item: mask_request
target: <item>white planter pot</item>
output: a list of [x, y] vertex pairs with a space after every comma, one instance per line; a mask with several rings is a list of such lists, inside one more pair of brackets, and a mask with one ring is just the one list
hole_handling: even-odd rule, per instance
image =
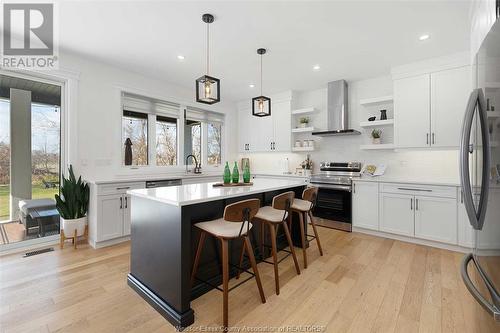
[[306, 128], [308, 125], [308, 123], [300, 123], [299, 126], [301, 128]]
[[87, 216], [84, 217], [76, 219], [65, 219], [61, 217], [61, 229], [64, 230], [64, 233], [66, 237], [71, 237], [74, 235], [74, 231], [77, 230], [77, 236], [81, 236], [84, 235], [85, 227], [87, 224]]
[[381, 139], [379, 138], [372, 138], [373, 142], [373, 144], [380, 144], [381, 143]]

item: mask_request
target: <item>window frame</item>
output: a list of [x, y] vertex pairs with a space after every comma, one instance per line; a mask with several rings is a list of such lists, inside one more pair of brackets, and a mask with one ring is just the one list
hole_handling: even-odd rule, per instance
[[[179, 164], [179, 118], [176, 118], [157, 113], [157, 114], [154, 115], [155, 123], [155, 137], [154, 142], [155, 140], [154, 155], [155, 162], [154, 166], [159, 167], [167, 167], [178, 166]], [[158, 133], [156, 132], [156, 128], [157, 122], [172, 123], [174, 122], [172, 121], [167, 121], [170, 120], [175, 120], [176, 130], [176, 140], [175, 138], [176, 146], [176, 163], [171, 165], [158, 165], [157, 156], [157, 141]], [[157, 118], [165, 118], [162, 120]]]
[[[129, 167], [146, 167], [150, 165], [151, 158], [150, 145], [150, 119], [149, 114], [143, 112], [127, 110], [128, 109], [123, 108], [122, 112], [121, 123], [121, 160], [122, 166]], [[124, 142], [124, 132], [123, 123], [124, 117], [134, 118], [139, 119], [144, 119], [147, 121], [146, 126], [146, 142], [147, 146], [146, 153], [146, 164], [140, 165], [125, 165], [125, 161]], [[129, 115], [125, 115], [125, 113], [129, 113]]]

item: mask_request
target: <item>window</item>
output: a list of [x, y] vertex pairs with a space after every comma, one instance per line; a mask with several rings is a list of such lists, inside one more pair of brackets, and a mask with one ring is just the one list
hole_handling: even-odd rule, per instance
[[143, 113], [123, 110], [122, 127], [122, 140], [124, 156], [123, 160], [125, 165], [130, 165], [139, 166], [148, 165], [148, 115]]
[[208, 165], [221, 165], [221, 131], [222, 127], [220, 123], [207, 123], [207, 161]]
[[[202, 167], [211, 167], [221, 165], [223, 157], [222, 138], [224, 127], [224, 114], [188, 106], [183, 106], [176, 103], [138, 95], [122, 91], [122, 134], [121, 139], [122, 165], [129, 167], [143, 166], [162, 167], [171, 167], [184, 166], [187, 155], [193, 155]], [[188, 162], [192, 166], [196, 160], [191, 157]]]
[[162, 166], [177, 165], [177, 119], [173, 118], [160, 116], [156, 116], [156, 163], [158, 166]]
[[[202, 145], [201, 126], [201, 122], [197, 121], [189, 120], [185, 120], [184, 141], [184, 152], [186, 157], [189, 155], [194, 155], [198, 163], [202, 163], [201, 156]], [[191, 159], [189, 162], [194, 165], [194, 159]]]

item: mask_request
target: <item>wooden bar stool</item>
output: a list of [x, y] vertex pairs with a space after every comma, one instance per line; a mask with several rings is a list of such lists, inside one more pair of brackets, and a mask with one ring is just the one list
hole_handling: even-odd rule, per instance
[[[268, 246], [263, 243], [265, 227], [266, 225], [270, 231], [273, 262], [263, 260], [263, 262], [274, 265], [274, 270], [276, 294], [279, 295], [280, 291], [279, 281], [278, 264], [285, 259], [291, 254], [294, 262], [297, 274], [300, 274], [300, 270], [287, 223], [291, 205], [293, 201], [295, 193], [291, 191], [273, 197], [272, 206], [261, 207], [253, 219], [258, 219], [262, 224], [263, 228], [261, 228], [261, 253], [263, 253], [262, 246]], [[290, 249], [290, 251], [282, 250], [288, 253], [285, 257], [278, 261], [277, 256], [278, 252], [277, 247], [277, 232], [280, 225], [282, 226]], [[240, 257], [240, 266], [242, 265], [243, 255], [243, 250]]]
[[[221, 291], [223, 292], [223, 325], [227, 330], [228, 324], [228, 308], [229, 278], [229, 263], [228, 244], [229, 240], [239, 239], [243, 239], [243, 247], [247, 252], [257, 284], [262, 303], [266, 302], [256, 262], [251, 244], [247, 235], [252, 227], [251, 220], [258, 212], [260, 205], [260, 199], [249, 199], [226, 206], [224, 211], [223, 218], [205, 222], [196, 223], [195, 226], [200, 229], [200, 234], [191, 277], [191, 285], [193, 285], [196, 275], [205, 239], [207, 233], [219, 239], [221, 243], [222, 255], [223, 287]], [[216, 285], [215, 287], [220, 290]]]
[[[291, 208], [292, 213], [295, 212], [299, 214], [299, 220], [301, 236], [302, 247], [304, 266], [304, 268], [307, 268], [306, 237], [310, 237], [309, 240], [316, 239], [319, 251], [321, 256], [323, 256], [323, 253], [321, 245], [320, 240], [312, 214], [312, 210], [315, 206], [317, 197], [318, 189], [317, 187], [309, 187], [304, 190], [302, 195], [302, 199], [294, 199]], [[308, 222], [307, 221], [307, 216], [309, 216], [314, 233], [314, 236], [306, 234], [305, 229], [304, 221]]]

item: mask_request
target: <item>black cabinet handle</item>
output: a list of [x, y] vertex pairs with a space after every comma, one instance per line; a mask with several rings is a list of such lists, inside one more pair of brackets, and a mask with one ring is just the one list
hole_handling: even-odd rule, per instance
[[128, 208], [128, 197], [125, 197], [125, 208]]
[[410, 209], [413, 210], [413, 198], [411, 198], [410, 201]]
[[124, 198], [120, 197], [120, 209], [124, 208], [123, 207], [123, 199]]

